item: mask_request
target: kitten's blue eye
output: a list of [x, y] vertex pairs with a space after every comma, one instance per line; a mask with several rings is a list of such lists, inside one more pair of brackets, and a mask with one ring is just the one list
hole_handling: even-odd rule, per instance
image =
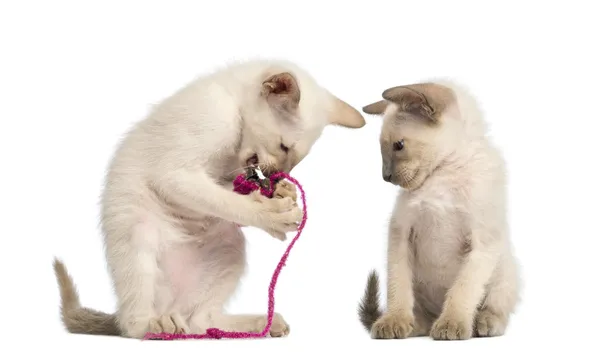
[[280, 144], [280, 146], [281, 150], [285, 152], [286, 153], [288, 153], [289, 149], [288, 147], [283, 144]]
[[401, 141], [398, 141], [393, 144], [393, 148], [395, 151], [399, 151], [403, 149], [404, 147], [404, 140], [399, 140]]

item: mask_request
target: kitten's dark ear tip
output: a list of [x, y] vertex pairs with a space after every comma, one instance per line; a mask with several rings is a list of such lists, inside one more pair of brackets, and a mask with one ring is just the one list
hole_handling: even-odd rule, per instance
[[374, 115], [380, 115], [384, 113], [388, 103], [384, 100], [382, 100], [362, 107], [362, 112], [367, 114]]
[[[392, 102], [397, 102], [401, 96], [407, 93], [407, 91], [410, 92], [407, 88], [401, 86], [397, 86], [395, 87], [389, 88], [383, 91], [381, 97], [385, 100]], [[414, 90], [412, 93], [415, 94]]]
[[388, 100], [390, 97], [390, 91], [394, 90], [394, 88], [387, 88], [389, 89], [384, 90], [381, 95], [382, 98]]

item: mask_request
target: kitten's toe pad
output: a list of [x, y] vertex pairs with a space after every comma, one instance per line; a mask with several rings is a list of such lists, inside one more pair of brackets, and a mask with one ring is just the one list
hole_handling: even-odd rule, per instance
[[385, 314], [375, 322], [371, 330], [371, 336], [375, 339], [403, 339], [409, 337], [413, 330], [414, 324], [414, 320], [412, 316], [400, 314]]
[[288, 197], [292, 199], [295, 203], [297, 200], [297, 196], [296, 187], [291, 183], [285, 180], [282, 180], [276, 184], [274, 195], [275, 198], [283, 198]]
[[488, 310], [481, 310], [477, 315], [475, 321], [475, 334], [480, 337], [487, 337], [500, 336], [504, 334], [506, 328], [507, 322], [503, 317], [496, 314]]
[[472, 335], [472, 325], [468, 321], [450, 316], [446, 316], [442, 315], [432, 326], [430, 334], [433, 339], [438, 340], [464, 340], [469, 339]]
[[181, 317], [181, 316], [175, 314], [171, 315], [164, 315], [157, 318], [151, 319], [149, 323], [149, 331], [153, 333], [162, 333], [177, 334], [181, 334], [189, 332], [187, 326]]
[[254, 200], [256, 202], [260, 203], [261, 207], [264, 211], [281, 213], [287, 211], [297, 208], [297, 204], [292, 198], [286, 197], [268, 198], [264, 196], [258, 191], [251, 192], [251, 196]]

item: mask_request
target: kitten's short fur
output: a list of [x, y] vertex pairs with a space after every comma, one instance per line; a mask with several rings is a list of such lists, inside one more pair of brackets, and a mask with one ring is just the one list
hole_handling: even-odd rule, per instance
[[457, 84], [445, 80], [391, 88], [383, 92], [383, 100], [363, 107], [365, 113], [383, 115], [384, 119], [380, 140], [384, 180], [401, 187], [389, 226], [388, 255], [387, 310], [382, 313], [379, 307], [378, 274], [371, 272], [359, 312], [361, 321], [374, 338], [386, 339], [430, 335], [435, 339], [466, 339], [474, 336], [498, 336], [504, 333], [519, 298], [519, 275], [509, 238], [506, 209], [506, 186], [504, 161], [497, 149], [486, 139], [486, 127], [474, 99]]
[[[63, 323], [70, 332], [112, 335], [140, 338], [147, 332], [173, 332], [204, 333], [207, 328], [216, 327], [226, 330], [261, 332], [266, 324], [266, 315], [234, 315], [223, 313], [224, 305], [235, 290], [245, 267], [245, 240], [239, 225], [255, 226], [284, 241], [286, 232], [295, 231], [303, 213], [296, 203], [295, 187], [285, 181], [278, 184], [274, 199], [267, 199], [256, 192], [249, 196], [232, 192], [232, 180], [249, 165], [259, 165], [266, 174], [278, 170], [288, 172], [302, 160], [328, 124], [359, 128], [366, 123], [359, 112], [320, 86], [311, 76], [294, 64], [284, 61], [255, 60], [231, 66], [195, 80], [157, 106], [151, 114], [132, 129], [118, 148], [107, 173], [102, 199], [102, 224], [108, 265], [118, 300], [116, 315], [107, 314], [81, 307], [73, 282], [62, 263], [56, 259], [54, 265], [61, 291]], [[276, 314], [271, 331], [272, 337], [288, 334], [288, 326], [281, 315]]]

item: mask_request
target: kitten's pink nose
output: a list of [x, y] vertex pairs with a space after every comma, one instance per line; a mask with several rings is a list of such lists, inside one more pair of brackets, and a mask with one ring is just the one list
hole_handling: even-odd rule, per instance
[[255, 154], [250, 157], [250, 158], [247, 159], [246, 164], [248, 166], [253, 166], [258, 165], [259, 161], [257, 154]]

